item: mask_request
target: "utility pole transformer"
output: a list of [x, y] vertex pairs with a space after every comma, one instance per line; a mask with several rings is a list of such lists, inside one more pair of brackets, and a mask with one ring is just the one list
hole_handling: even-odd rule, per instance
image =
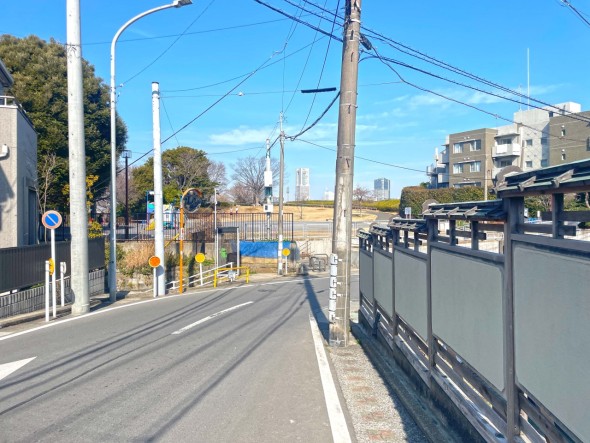
[[81, 315], [90, 312], [88, 276], [88, 237], [86, 195], [86, 165], [84, 127], [82, 57], [80, 15], [80, 0], [67, 0], [67, 74], [68, 96], [68, 134], [69, 156], [70, 210], [71, 248], [71, 288], [74, 295], [74, 302], [72, 308], [72, 315]]
[[333, 225], [332, 253], [337, 255], [338, 259], [337, 267], [336, 308], [335, 313], [330, 319], [330, 329], [329, 340], [331, 346], [347, 346], [349, 340], [351, 253], [352, 231], [352, 204], [357, 98], [360, 28], [361, 0], [346, 0], [341, 76], [337, 144], [336, 174]]

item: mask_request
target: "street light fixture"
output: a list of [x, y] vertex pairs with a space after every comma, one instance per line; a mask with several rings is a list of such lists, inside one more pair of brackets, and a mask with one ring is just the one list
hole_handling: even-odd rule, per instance
[[116, 231], [117, 227], [116, 220], [116, 173], [117, 167], [116, 144], [116, 94], [115, 71], [115, 49], [117, 41], [124, 30], [136, 21], [155, 12], [174, 7], [177, 8], [191, 4], [192, 0], [174, 0], [171, 4], [165, 5], [148, 10], [134, 17], [125, 23], [116, 33], [112, 41], [111, 46], [110, 85], [110, 110], [111, 132], [111, 184], [110, 249], [109, 265], [108, 269], [109, 277], [110, 302], [116, 301], [117, 286], [116, 279]]

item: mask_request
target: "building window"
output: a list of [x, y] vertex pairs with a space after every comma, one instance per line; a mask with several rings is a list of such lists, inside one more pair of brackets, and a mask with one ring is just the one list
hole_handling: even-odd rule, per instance
[[533, 146], [533, 140], [531, 139], [527, 139], [526, 142], [526, 146], [529, 147]]
[[471, 143], [470, 148], [470, 150], [473, 151], [480, 151], [481, 149], [481, 140], [475, 140]]
[[549, 111], [549, 116], [551, 119], [554, 115], [554, 112], [553, 111]]
[[481, 168], [481, 161], [475, 161], [470, 164], [470, 172], [480, 172]]
[[541, 140], [541, 144], [543, 145], [547, 145], [548, 143], [548, 138], [546, 137], [542, 137]]
[[462, 153], [463, 151], [463, 147], [461, 143], [455, 143], [453, 146], [453, 153]]
[[463, 164], [461, 163], [459, 164], [453, 164], [453, 173], [455, 174], [459, 173], [463, 173]]
[[562, 137], [566, 136], [566, 130], [564, 126], [562, 124], [561, 131], [561, 135]]
[[564, 161], [566, 160], [566, 154], [567, 153], [563, 152], [561, 154], [561, 160]]
[[527, 169], [528, 168], [532, 168], [533, 166], [533, 162], [531, 161], [526, 161], [525, 165]]
[[590, 137], [588, 137], [587, 140], [587, 150], [590, 150]]
[[512, 138], [502, 138], [498, 140], [498, 145], [508, 145], [512, 144]]
[[543, 168], [548, 166], [548, 160], [546, 159], [542, 159], [541, 162], [541, 167], [543, 167]]
[[511, 160], [500, 160], [499, 163], [499, 167], [504, 167], [513, 165]]

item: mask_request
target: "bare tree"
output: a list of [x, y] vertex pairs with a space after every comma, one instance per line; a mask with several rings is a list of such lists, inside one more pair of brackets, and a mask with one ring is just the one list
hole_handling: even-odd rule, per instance
[[357, 201], [360, 213], [362, 216], [362, 202], [365, 201], [369, 200], [372, 195], [372, 191], [367, 188], [360, 185], [358, 185], [354, 188], [353, 193], [353, 199]]
[[218, 189], [218, 193], [224, 193], [227, 189], [227, 180], [225, 164], [220, 161], [210, 161], [207, 171], [211, 181], [216, 183], [216, 188]]
[[39, 176], [37, 180], [37, 193], [40, 207], [42, 214], [46, 211], [48, 192], [49, 188], [56, 183], [56, 178], [53, 171], [57, 163], [57, 158], [55, 153], [48, 153], [43, 159], [43, 163], [39, 169]]
[[[231, 177], [234, 182], [232, 189], [237, 185], [243, 188], [249, 197], [248, 201], [257, 205], [260, 203], [264, 189], [264, 173], [266, 162], [264, 157], [258, 158], [251, 156], [239, 159], [232, 165], [233, 173]], [[279, 176], [279, 165], [277, 160], [271, 158], [271, 167], [273, 174], [273, 185]]]
[[239, 184], [235, 183], [227, 192], [228, 196], [233, 203], [238, 204], [244, 205], [251, 204], [252, 200], [252, 196], [250, 192], [245, 188]]

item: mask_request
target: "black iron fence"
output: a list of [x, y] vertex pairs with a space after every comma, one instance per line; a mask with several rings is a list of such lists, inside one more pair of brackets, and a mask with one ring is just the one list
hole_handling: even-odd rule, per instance
[[[51, 257], [51, 248], [50, 243], [35, 245], [0, 249], [0, 292], [29, 287], [44, 282], [45, 276], [45, 261]], [[89, 270], [105, 268], [105, 238], [95, 238], [88, 241]], [[71, 268], [70, 242], [56, 241], [56, 268], [59, 269], [59, 262], [67, 262], [68, 275]]]
[[[185, 214], [184, 229], [184, 240], [214, 241], [214, 227], [238, 227], [240, 231], [240, 239], [245, 240], [276, 240], [278, 236], [278, 214], [271, 214], [270, 219], [265, 213], [246, 213], [240, 214], [224, 213], [210, 213], [192, 213]], [[140, 213], [131, 215], [129, 225], [125, 225], [123, 219], [119, 217], [117, 227], [117, 240], [145, 241], [154, 239], [154, 220], [151, 214]], [[180, 238], [180, 212], [164, 212], [164, 240], [174, 240]], [[283, 238], [287, 241], [293, 241], [293, 213], [284, 213], [283, 218]], [[103, 225], [106, 234], [108, 234], [109, 226], [109, 214], [101, 214], [99, 220]]]

